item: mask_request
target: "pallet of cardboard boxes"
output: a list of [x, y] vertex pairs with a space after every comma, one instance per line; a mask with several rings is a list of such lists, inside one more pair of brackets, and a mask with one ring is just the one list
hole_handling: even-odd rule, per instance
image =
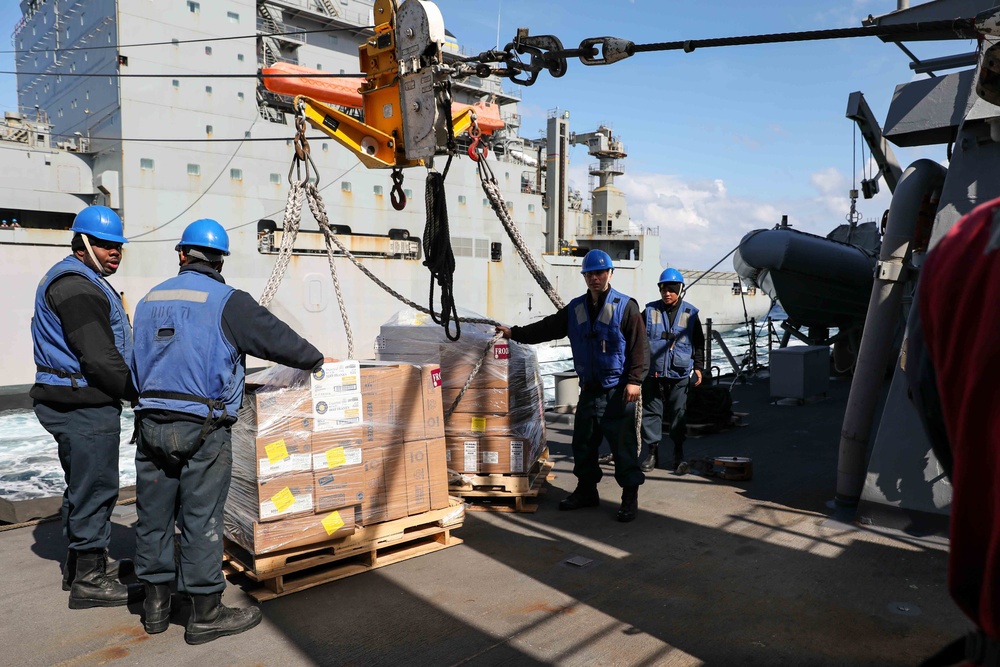
[[465, 510], [460, 500], [449, 498], [440, 375], [438, 367], [351, 361], [325, 364], [323, 369], [312, 374], [277, 366], [249, 378], [246, 400], [233, 434], [233, 477], [225, 512], [228, 570], [243, 573], [264, 587], [250, 593], [260, 601], [460, 543], [450, 532], [461, 525]]
[[[503, 340], [492, 342], [493, 332], [488, 327], [464, 325], [459, 341], [447, 341], [440, 327], [430, 322], [428, 317], [414, 311], [402, 311], [382, 327], [376, 348], [380, 360], [440, 364], [450, 493], [469, 501], [469, 510], [483, 510], [528, 512], [537, 510], [536, 498], [542, 492], [552, 467], [547, 458], [541, 380], [535, 353], [531, 347]], [[480, 359], [482, 364], [466, 389], [466, 384]]]

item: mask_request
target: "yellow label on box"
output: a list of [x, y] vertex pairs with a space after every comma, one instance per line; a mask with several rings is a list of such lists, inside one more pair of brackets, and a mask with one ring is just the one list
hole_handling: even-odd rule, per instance
[[283, 512], [291, 507], [295, 502], [295, 498], [288, 486], [270, 498], [279, 513]]
[[486, 423], [487, 421], [485, 417], [473, 417], [471, 420], [471, 432], [486, 433]]
[[333, 535], [338, 530], [346, 524], [340, 515], [339, 511], [335, 511], [323, 518], [321, 522], [328, 535]]
[[361, 414], [359, 408], [350, 408], [345, 410], [344, 409], [344, 414], [345, 418], [351, 419], [356, 418]]
[[285, 441], [281, 439], [265, 446], [265, 451], [268, 457], [269, 463], [273, 465], [289, 457]]
[[351, 375], [345, 375], [342, 380], [342, 385], [347, 386], [357, 386], [358, 382], [357, 376]]
[[326, 452], [326, 459], [328, 468], [332, 469], [345, 464], [346, 460], [345, 452], [343, 447], [336, 447]]

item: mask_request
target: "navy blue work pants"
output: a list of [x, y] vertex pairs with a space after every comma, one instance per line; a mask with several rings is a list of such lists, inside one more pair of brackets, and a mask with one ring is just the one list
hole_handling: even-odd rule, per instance
[[[141, 581], [164, 584], [177, 580], [177, 592], [200, 595], [222, 592], [226, 585], [222, 571], [223, 553], [223, 512], [230, 485], [232, 466], [232, 435], [230, 426], [217, 427], [206, 434], [203, 442], [192, 457], [186, 458], [197, 445], [202, 432], [202, 424], [182, 421], [160, 423], [141, 418], [136, 459], [137, 483], [136, 574]], [[175, 567], [175, 523], [180, 525], [180, 561]]]
[[110, 544], [112, 512], [119, 496], [119, 455], [122, 409], [120, 404], [101, 406], [69, 406], [35, 401], [34, 407], [35, 414], [41, 424], [55, 439], [67, 487], [63, 495], [61, 517], [70, 549], [75, 551], [106, 550]]
[[682, 447], [686, 436], [686, 410], [688, 394], [690, 386], [690, 378], [676, 379], [649, 377], [644, 382], [642, 388], [643, 413], [642, 422], [642, 430], [643, 448], [647, 457], [650, 446], [658, 446], [663, 438], [663, 422], [669, 423], [669, 436], [673, 441], [675, 449]]
[[645, 477], [639, 467], [638, 446], [635, 430], [635, 403], [624, 403], [624, 385], [611, 389], [582, 389], [575, 416], [572, 443], [574, 458], [574, 474], [582, 485], [596, 485], [602, 477], [603, 473], [598, 462], [598, 450], [603, 438], [607, 439], [614, 457], [615, 479], [621, 487], [642, 485]]

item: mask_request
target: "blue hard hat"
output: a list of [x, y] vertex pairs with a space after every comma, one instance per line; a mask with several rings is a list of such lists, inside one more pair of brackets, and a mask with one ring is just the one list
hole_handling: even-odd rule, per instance
[[123, 234], [123, 224], [118, 214], [106, 206], [93, 205], [85, 208], [76, 215], [70, 231], [90, 236], [102, 240], [120, 243], [129, 243]]
[[174, 250], [179, 250], [184, 247], [195, 247], [213, 250], [224, 255], [229, 255], [229, 240], [227, 232], [218, 221], [210, 219], [200, 219], [191, 223], [185, 228], [180, 241]]
[[595, 271], [614, 270], [612, 259], [605, 251], [596, 249], [588, 252], [585, 256], [582, 264], [581, 273], [586, 273]]
[[676, 268], [667, 268], [659, 276], [658, 284], [674, 282], [684, 284], [684, 277]]

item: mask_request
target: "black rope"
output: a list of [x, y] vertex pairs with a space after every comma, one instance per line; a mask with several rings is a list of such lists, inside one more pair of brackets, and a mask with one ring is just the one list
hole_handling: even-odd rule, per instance
[[823, 40], [860, 37], [887, 37], [911, 35], [915, 33], [944, 31], [954, 33], [956, 37], [974, 39], [979, 36], [973, 19], [956, 19], [952, 20], [913, 23], [890, 26], [871, 26], [744, 36], [690, 40], [631, 45], [627, 50], [630, 55], [637, 53], [678, 50], [682, 50], [689, 53], [699, 48], [705, 48]]
[[[428, 171], [426, 186], [426, 224], [422, 240], [424, 256], [423, 264], [429, 268], [431, 275], [429, 291], [429, 309], [434, 322], [443, 326], [449, 340], [456, 341], [460, 338], [461, 332], [453, 289], [456, 264], [451, 244], [444, 187], [445, 175], [432, 169]], [[440, 316], [434, 305], [435, 281], [441, 289], [440, 302]], [[451, 331], [452, 320], [455, 328], [454, 336]]]

